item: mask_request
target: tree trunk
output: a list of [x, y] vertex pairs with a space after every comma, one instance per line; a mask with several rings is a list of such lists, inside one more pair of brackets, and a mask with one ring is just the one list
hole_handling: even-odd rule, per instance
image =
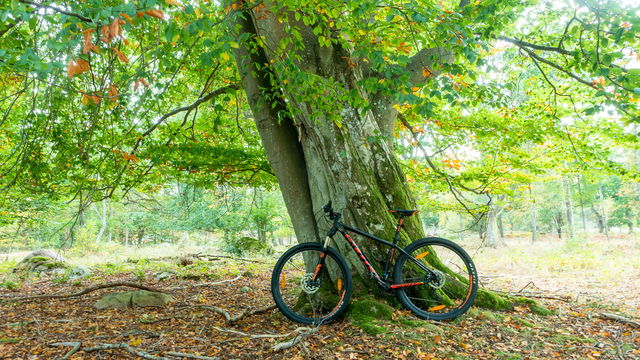
[[537, 210], [535, 198], [533, 195], [533, 192], [532, 185], [529, 185], [529, 194], [531, 201], [531, 222], [530, 220], [531, 227], [531, 231], [532, 235], [531, 240], [532, 243], [536, 241], [537, 239]]
[[[323, 239], [330, 225], [322, 219], [323, 213], [316, 218], [313, 214], [331, 199], [335, 210], [343, 213], [343, 222], [379, 237], [391, 240], [395, 232], [396, 220], [387, 210], [391, 208], [414, 209], [416, 205], [392, 148], [387, 141], [379, 141], [379, 134], [392, 127], [396, 114], [383, 105], [364, 110], [344, 101], [325, 96], [299, 104], [289, 91], [299, 91], [306, 85], [292, 86], [296, 80], [270, 64], [281, 60], [270, 52], [289, 36], [284, 25], [271, 10], [256, 8], [253, 14], [244, 8], [235, 18], [238, 42], [244, 44], [234, 50], [243, 86], [269, 161], [275, 173], [299, 243]], [[320, 46], [313, 27], [294, 20], [292, 15], [288, 24], [299, 29], [304, 50], [298, 53], [299, 59], [295, 65], [301, 73], [318, 81], [337, 82], [342, 86], [341, 92], [355, 94], [365, 99], [371, 96], [355, 85], [362, 76], [361, 70], [349, 60], [351, 55], [337, 43]], [[331, 245], [344, 255], [352, 270], [356, 293], [378, 288], [361, 262], [345, 241], [336, 236]], [[406, 246], [413, 240], [424, 237], [423, 226], [418, 215], [406, 219], [400, 238], [400, 246]], [[358, 243], [378, 272], [389, 248], [376, 242], [365, 240]], [[332, 111], [319, 107], [318, 103], [328, 99], [332, 102]], [[436, 254], [429, 254], [433, 261]]]
[[565, 203], [566, 219], [567, 219], [568, 235], [567, 240], [573, 240], [575, 233], [573, 211], [573, 206], [571, 190], [571, 185], [569, 180], [567, 176], [564, 176], [562, 179], [563, 190]]
[[604, 219], [602, 215], [598, 212], [593, 204], [592, 203], [591, 208], [590, 208], [596, 219], [596, 223], [600, 234], [604, 233]]
[[609, 232], [608, 221], [606, 212], [606, 208], [604, 194], [601, 187], [599, 189], [599, 193], [601, 200], [602, 221], [606, 240], [609, 240]]
[[587, 231], [586, 224], [586, 219], [584, 203], [584, 199], [582, 189], [582, 185], [581, 185], [583, 177], [579, 176], [577, 184], [578, 186], [579, 200], [581, 212], [581, 216], [583, 232], [585, 235]]
[[100, 203], [100, 208], [96, 205], [95, 209], [98, 216], [100, 220], [100, 228], [95, 240], [96, 243], [99, 243], [102, 239], [105, 233], [108, 229], [108, 206], [107, 199], [103, 199]]

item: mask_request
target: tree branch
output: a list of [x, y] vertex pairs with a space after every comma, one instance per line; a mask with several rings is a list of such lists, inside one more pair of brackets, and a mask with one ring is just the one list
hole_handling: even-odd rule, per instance
[[432, 67], [437, 64], [454, 63], [454, 55], [452, 52], [440, 47], [436, 47], [434, 48], [426, 48], [421, 50], [410, 58], [410, 60], [405, 69], [409, 74], [409, 80], [414, 86], [423, 83], [428, 78], [438, 73]]
[[519, 40], [504, 36], [499, 36], [498, 39], [511, 43], [518, 46], [522, 48], [523, 47], [530, 48], [543, 51], [550, 51], [559, 53], [564, 55], [573, 56], [578, 52], [576, 51], [571, 51], [558, 47], [540, 45], [520, 40]]
[[25, 4], [30, 5], [36, 8], [40, 8], [49, 9], [54, 11], [58, 13], [73, 17], [75, 17], [85, 22], [93, 22], [93, 20], [79, 14], [69, 12], [51, 5], [41, 4], [26, 0], [19, 0], [20, 2]]
[[539, 56], [529, 49], [527, 47], [516, 44], [519, 48], [526, 52], [530, 57], [550, 66], [564, 73], [575, 80], [591, 88], [595, 88], [592, 83], [579, 77], [568, 70], [553, 62], [544, 58]]

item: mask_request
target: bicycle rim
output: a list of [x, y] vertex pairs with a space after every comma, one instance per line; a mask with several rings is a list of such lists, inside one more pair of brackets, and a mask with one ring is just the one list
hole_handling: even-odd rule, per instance
[[412, 260], [405, 256], [399, 258], [394, 277], [395, 283], [424, 283], [423, 285], [406, 287], [398, 290], [398, 299], [418, 317], [426, 319], [443, 320], [452, 319], [464, 313], [473, 303], [477, 289], [477, 276], [475, 268], [469, 256], [459, 246], [447, 240], [428, 240], [418, 241], [408, 247], [407, 252], [418, 261], [434, 271], [435, 276], [420, 268]]
[[272, 276], [272, 290], [276, 303], [284, 315], [294, 321], [307, 324], [321, 324], [331, 321], [345, 310], [351, 291], [351, 279], [343, 260], [331, 252], [328, 252], [314, 282], [314, 275], [321, 258], [322, 246], [302, 246], [285, 253], [277, 265]]

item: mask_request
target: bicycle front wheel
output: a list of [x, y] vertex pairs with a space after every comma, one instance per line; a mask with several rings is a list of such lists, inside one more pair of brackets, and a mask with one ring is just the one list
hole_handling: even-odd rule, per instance
[[[352, 281], [348, 266], [342, 257], [333, 248], [328, 248], [323, 260], [323, 248], [320, 243], [302, 243], [290, 249], [280, 257], [273, 271], [271, 281], [271, 289], [274, 300], [277, 306], [284, 315], [291, 320], [299, 323], [320, 325], [331, 321], [342, 314], [346, 310], [351, 295]], [[322, 265], [316, 275], [316, 270], [322, 259]]]
[[[428, 238], [418, 240], [409, 245], [405, 250], [412, 257], [402, 254], [398, 259], [394, 268], [394, 284], [408, 284], [398, 287], [396, 294], [398, 300], [418, 317], [423, 319], [442, 320], [454, 319], [467, 311], [473, 304], [478, 287], [478, 276], [474, 265], [470, 257], [461, 247], [449, 240], [438, 238]], [[416, 264], [416, 260], [431, 270], [427, 271]]]

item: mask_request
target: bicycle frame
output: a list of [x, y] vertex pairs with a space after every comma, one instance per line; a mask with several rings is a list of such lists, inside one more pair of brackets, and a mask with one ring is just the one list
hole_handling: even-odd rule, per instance
[[[402, 216], [399, 220], [393, 242], [382, 239], [358, 229], [341, 223], [339, 219], [335, 219], [332, 227], [328, 232], [325, 240], [323, 246], [325, 250], [320, 256], [320, 261], [316, 267], [312, 280], [316, 279], [324, 263], [327, 249], [334, 235], [339, 231], [354, 250], [369, 273], [383, 288], [392, 290], [400, 288], [424, 285], [424, 281], [418, 282], [395, 284], [389, 283], [387, 280], [390, 274], [389, 269], [392, 260], [396, 250], [407, 256], [422, 269], [435, 276], [434, 272], [416, 259], [397, 245], [400, 231], [403, 225], [403, 219]], [[389, 254], [385, 263], [385, 272], [382, 277], [374, 269], [366, 256], [349, 234], [348, 231], [352, 232], [391, 247]]]

